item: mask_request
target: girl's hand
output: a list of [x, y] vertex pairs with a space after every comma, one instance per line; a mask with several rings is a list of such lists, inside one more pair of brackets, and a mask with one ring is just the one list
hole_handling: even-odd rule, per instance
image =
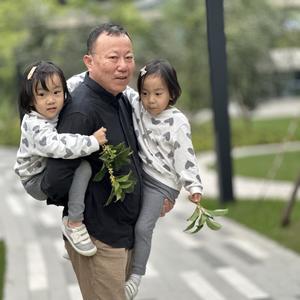
[[102, 145], [106, 143], [107, 143], [106, 134], [106, 128], [102, 127], [100, 129], [93, 133], [93, 135], [97, 140], [100, 145]]
[[190, 201], [196, 204], [200, 202], [202, 197], [203, 196], [199, 193], [196, 193], [191, 195], [190, 194], [189, 199]]
[[164, 217], [166, 213], [167, 213], [172, 210], [174, 206], [174, 202], [173, 202], [168, 199], [164, 199], [163, 206], [161, 210], [160, 217]]

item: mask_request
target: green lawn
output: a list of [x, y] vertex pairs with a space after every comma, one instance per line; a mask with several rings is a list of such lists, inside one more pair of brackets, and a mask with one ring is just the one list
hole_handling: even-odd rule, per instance
[[[300, 254], [299, 231], [300, 233], [300, 202], [297, 202], [293, 210], [292, 221], [290, 226], [284, 228], [280, 226], [280, 221], [283, 210], [286, 203], [279, 200], [270, 201], [256, 200], [238, 200], [237, 198], [236, 203], [228, 205], [229, 211], [228, 217], [250, 228], [259, 232], [264, 235], [297, 252]], [[232, 144], [234, 147], [259, 144], [280, 143], [286, 139], [288, 127], [293, 119], [285, 119], [267, 120], [260, 120], [248, 124], [240, 120], [231, 120]], [[234, 173], [249, 177], [266, 178], [270, 177], [269, 171], [273, 166], [276, 155], [272, 154], [240, 158], [233, 160], [234, 169]], [[294, 181], [298, 175], [300, 170], [300, 151], [284, 153], [282, 163], [276, 173], [275, 179], [282, 180]], [[193, 127], [193, 141], [196, 145], [197, 149], [208, 150], [213, 143], [209, 134], [213, 135], [211, 124], [207, 123], [202, 127], [199, 125]], [[294, 135], [288, 139], [291, 141], [300, 141], [300, 127], [299, 125]], [[207, 201], [207, 207], [216, 208], [221, 205], [216, 201]], [[204, 141], [201, 146], [201, 141]], [[206, 207], [205, 201], [203, 204]]]
[[[281, 155], [267, 155], [253, 156], [234, 159], [233, 163], [234, 165], [234, 175], [240, 175], [250, 177], [264, 178], [268, 178], [278, 180], [295, 181], [300, 173], [300, 151], [295, 151], [293, 152], [286, 152]], [[274, 175], [275, 173], [275, 178], [270, 178], [273, 169], [275, 170]], [[278, 168], [276, 167], [278, 162], [280, 162]]]
[[[260, 144], [281, 143], [286, 139], [289, 125], [296, 120], [292, 118], [283, 118], [281, 119], [272, 119], [262, 120], [246, 121], [239, 119], [231, 119], [230, 123], [232, 136], [231, 141], [232, 146], [235, 147]], [[214, 131], [212, 121], [201, 124], [192, 124], [192, 136], [194, 147], [196, 152], [211, 150], [214, 148]], [[298, 121], [298, 126], [294, 135], [288, 138], [291, 141], [300, 141], [300, 118]]]
[[[265, 201], [261, 200], [256, 201], [252, 200], [236, 200], [235, 203], [226, 205], [229, 210], [227, 217], [228, 217], [272, 239], [284, 246], [293, 250], [300, 254], [300, 244], [299, 240], [300, 224], [300, 202], [296, 203], [292, 213], [291, 224], [287, 227], [281, 227], [280, 222], [283, 211], [286, 203], [278, 200], [269, 200]], [[203, 206], [206, 208], [220, 208], [220, 203], [215, 200], [207, 200], [203, 199]]]

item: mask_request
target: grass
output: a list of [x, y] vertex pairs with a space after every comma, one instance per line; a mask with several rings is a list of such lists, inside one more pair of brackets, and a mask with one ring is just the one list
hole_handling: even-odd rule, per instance
[[[283, 118], [281, 119], [274, 119], [258, 120], [250, 122], [246, 122], [240, 119], [233, 120], [232, 125], [232, 144], [236, 146], [253, 145], [259, 144], [280, 143], [286, 139], [288, 134], [288, 129], [292, 121], [294, 122], [296, 118]], [[293, 136], [288, 139], [294, 141], [300, 141], [300, 122], [298, 119], [298, 127]]]
[[[231, 203], [225, 206], [229, 209], [227, 217], [236, 221], [258, 232], [267, 237], [276, 241], [280, 244], [300, 254], [299, 231], [300, 233], [300, 203], [296, 202], [291, 219], [291, 224], [286, 227], [282, 227], [280, 224], [282, 214], [286, 203], [278, 200], [269, 200], [265, 201], [261, 200], [256, 201], [252, 200], [238, 200], [234, 203]], [[213, 209], [220, 207], [220, 203], [215, 200], [209, 200], [203, 199], [203, 207]]]
[[0, 241], [0, 300], [4, 299], [3, 298], [3, 291], [4, 283], [5, 265], [5, 245], [3, 241]]
[[[282, 245], [295, 251], [300, 254], [299, 232], [300, 230], [300, 204], [298, 201], [295, 205], [290, 226], [281, 228], [280, 221], [286, 202], [275, 200], [247, 200], [236, 199], [236, 203], [228, 205], [229, 211], [228, 217], [276, 241]], [[300, 120], [298, 120], [297, 128], [292, 136], [288, 136], [288, 129], [291, 123], [296, 120], [293, 118], [283, 118], [281, 119], [273, 119], [259, 120], [248, 122], [238, 119], [231, 119], [231, 144], [235, 147], [263, 144], [277, 143], [281, 143], [287, 139], [290, 141], [300, 141]], [[276, 154], [241, 158], [234, 160], [234, 173], [251, 177], [267, 178], [269, 170], [272, 168]], [[195, 151], [212, 150], [214, 146], [214, 135], [213, 124], [210, 122], [199, 125], [192, 124], [192, 135]], [[282, 180], [294, 181], [298, 175], [300, 170], [299, 163], [300, 152], [297, 151], [284, 154], [282, 163], [276, 174], [275, 179]], [[208, 201], [207, 206], [204, 199], [203, 206], [214, 209], [220, 207], [219, 201]]]
[[[300, 173], [300, 151], [296, 151], [292, 152], [285, 152], [282, 156], [274, 154], [275, 155], [267, 155], [253, 156], [234, 159], [233, 163], [234, 165], [234, 171], [235, 175], [240, 175], [248, 177], [263, 178], [268, 178], [278, 180], [295, 181]], [[270, 177], [275, 165], [275, 176]], [[280, 160], [280, 164], [278, 168], [276, 168], [276, 162]]]
[[[235, 147], [260, 144], [281, 143], [287, 138], [289, 125], [296, 120], [293, 118], [283, 118], [281, 119], [269, 119], [263, 120], [247, 121], [240, 119], [231, 119], [231, 144]], [[194, 147], [196, 152], [211, 150], [214, 148], [214, 131], [212, 122], [207, 122], [202, 124], [192, 124], [192, 136]], [[300, 141], [300, 120], [298, 120], [298, 126], [293, 136], [289, 137], [290, 141]]]

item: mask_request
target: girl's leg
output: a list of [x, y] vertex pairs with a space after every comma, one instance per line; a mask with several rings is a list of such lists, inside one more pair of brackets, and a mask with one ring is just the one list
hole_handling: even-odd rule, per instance
[[146, 265], [150, 254], [152, 237], [153, 231], [156, 223], [160, 215], [161, 210], [163, 205], [164, 195], [160, 192], [158, 188], [155, 188], [144, 183], [143, 197], [143, 201], [142, 206], [138, 220], [135, 226], [135, 240], [133, 256], [132, 271], [133, 274], [144, 275], [146, 270]]
[[147, 262], [149, 258], [151, 247], [152, 236], [154, 228], [162, 208], [164, 199], [175, 200], [180, 192], [168, 187], [145, 174], [144, 173], [143, 180], [144, 183], [143, 188], [143, 198], [141, 211], [137, 222], [135, 226], [135, 240], [132, 267], [132, 272], [125, 285], [125, 290], [126, 300], [132, 300], [137, 294], [139, 285], [141, 280], [141, 276], [145, 274]]
[[92, 173], [91, 168], [88, 162], [83, 160], [79, 166], [76, 170], [74, 174], [73, 181], [71, 187], [69, 191], [68, 212], [68, 217], [63, 217], [62, 230], [64, 235], [69, 241], [72, 247], [80, 254], [87, 256], [91, 256], [95, 254], [97, 250], [95, 246], [91, 240], [86, 228], [84, 224], [82, 223], [85, 206], [84, 203], [86, 190]]
[[23, 185], [27, 193], [35, 199], [37, 200], [41, 200], [42, 201], [47, 199], [47, 197], [43, 192], [41, 189], [41, 182], [43, 178], [44, 174], [43, 172], [33, 177], [29, 180], [25, 182], [22, 182]]
[[81, 164], [79, 166], [75, 171], [71, 187], [70, 186], [68, 201], [68, 216], [69, 220], [74, 222], [78, 221], [80, 222], [84, 220], [83, 215], [85, 207], [84, 203], [85, 195], [90, 178], [91, 178], [92, 172], [90, 164], [86, 160], [82, 160]]
[[156, 222], [159, 217], [163, 202], [164, 197], [159, 190], [159, 189], [149, 185], [144, 181], [143, 190], [143, 198], [142, 207], [139, 216], [138, 220], [135, 226], [135, 241], [133, 254], [132, 269], [132, 273], [129, 278], [125, 285], [125, 290], [126, 300], [130, 300], [134, 298], [137, 294], [139, 285], [141, 280], [141, 276], [145, 274], [146, 269], [146, 265], [150, 254], [152, 237], [153, 232]]
[[163, 204], [164, 199], [168, 199], [175, 202], [176, 198], [178, 197], [179, 191], [173, 189], [167, 186], [155, 179], [144, 173], [143, 176], [143, 198], [141, 211], [137, 222], [135, 226], [135, 240], [133, 256], [132, 270], [132, 274], [144, 275], [146, 270], [146, 265], [150, 254], [152, 237], [153, 231], [156, 223], [160, 215]]

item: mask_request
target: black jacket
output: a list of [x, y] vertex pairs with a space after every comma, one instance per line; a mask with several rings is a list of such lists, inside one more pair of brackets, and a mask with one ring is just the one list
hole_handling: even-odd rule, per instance
[[[106, 135], [108, 140], [108, 144], [114, 145], [124, 142], [133, 150], [130, 165], [124, 167], [120, 170], [120, 174], [127, 174], [131, 168], [137, 181], [134, 192], [130, 194], [127, 194], [123, 202], [119, 201], [104, 207], [111, 191], [111, 186], [108, 175], [101, 182], [94, 182], [91, 178], [85, 197], [85, 205], [84, 222], [90, 234], [97, 239], [114, 247], [132, 248], [134, 235], [134, 226], [137, 219], [140, 207], [142, 192], [142, 184], [140, 164], [138, 154], [137, 143], [132, 123], [131, 109], [127, 99], [121, 93], [115, 97], [100, 86], [94, 81], [87, 74], [83, 83], [72, 93], [72, 98], [66, 105], [61, 113], [57, 131], [64, 133], [69, 132], [90, 135], [102, 126], [107, 129]], [[79, 164], [81, 159], [66, 160], [58, 159], [49, 159], [42, 184], [42, 189], [49, 197], [48, 204], [65, 205], [64, 214], [67, 215], [67, 200], [68, 194], [74, 173]], [[83, 158], [88, 160], [92, 168], [93, 176], [100, 170], [102, 163], [99, 159], [99, 152], [96, 152], [91, 155]]]

